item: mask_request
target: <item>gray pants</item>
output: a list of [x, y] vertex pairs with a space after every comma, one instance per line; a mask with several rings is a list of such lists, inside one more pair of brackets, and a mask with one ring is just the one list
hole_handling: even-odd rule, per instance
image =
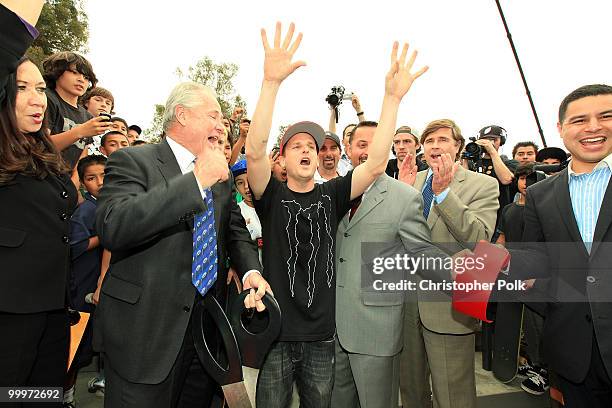
[[[417, 310], [411, 310], [415, 313], [406, 313], [404, 324], [404, 346], [400, 359], [400, 386], [402, 403], [405, 407], [416, 408], [428, 408], [432, 407], [439, 408], [476, 408], [475, 367], [474, 359], [475, 349], [475, 334], [459, 335], [448, 335], [431, 332], [422, 326]], [[431, 387], [428, 379], [431, 375]]]
[[336, 338], [336, 359], [334, 387], [332, 391], [332, 407], [350, 408], [354, 407], [369, 408], [396, 408], [398, 404], [399, 378], [399, 353], [393, 356], [383, 357], [351, 353], [342, 348]]

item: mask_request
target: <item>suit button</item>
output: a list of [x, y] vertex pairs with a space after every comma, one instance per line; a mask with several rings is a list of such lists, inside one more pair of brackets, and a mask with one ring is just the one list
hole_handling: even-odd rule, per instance
[[585, 320], [589, 323], [593, 322], [592, 321], [592, 319], [591, 315], [587, 314], [586, 316], [585, 314]]
[[345, 232], [344, 234], [343, 234], [345, 238], [351, 236], [349, 234]]
[[62, 238], [62, 241], [66, 244], [68, 244], [70, 240], [68, 236], [64, 235]]
[[345, 260], [344, 258], [340, 258], [339, 260], [342, 264]]
[[592, 276], [587, 276], [587, 279], [586, 277], [587, 282], [592, 283], [594, 283], [596, 280], [596, 278]]
[[190, 311], [190, 307], [188, 306], [184, 306], [183, 309], [183, 311], [188, 312]]
[[60, 216], [60, 219], [63, 221], [67, 220], [68, 216], [66, 213], [62, 213]]
[[67, 199], [68, 197], [68, 193], [66, 191], [62, 191], [61, 196], [62, 198]]

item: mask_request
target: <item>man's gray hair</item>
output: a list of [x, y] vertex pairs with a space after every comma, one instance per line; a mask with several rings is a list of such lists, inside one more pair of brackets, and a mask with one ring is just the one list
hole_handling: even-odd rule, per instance
[[202, 104], [206, 95], [216, 100], [216, 94], [210, 87], [194, 82], [184, 82], [175, 86], [171, 92], [166, 102], [163, 117], [162, 127], [165, 133], [173, 121], [174, 122], [176, 118], [176, 107], [180, 105], [186, 108], [190, 109]]

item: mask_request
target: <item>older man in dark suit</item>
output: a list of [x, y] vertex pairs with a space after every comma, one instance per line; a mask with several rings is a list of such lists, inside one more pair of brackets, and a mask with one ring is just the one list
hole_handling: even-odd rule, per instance
[[105, 407], [202, 407], [207, 405], [216, 386], [197, 357], [191, 331], [193, 306], [206, 296], [224, 297], [227, 273], [226, 258], [230, 258], [234, 267], [243, 278], [245, 288], [258, 288], [257, 293], [247, 298], [247, 305], [262, 308], [260, 301], [268, 285], [258, 272], [261, 268], [256, 247], [251, 240], [240, 212], [233, 197], [233, 183], [223, 154], [215, 148], [223, 127], [221, 110], [212, 90], [199, 84], [183, 82], [171, 92], [166, 105], [164, 119], [164, 138], [161, 143], [115, 152], [107, 164], [105, 183], [100, 195], [97, 216], [97, 226], [103, 247], [112, 252], [111, 266], [102, 286], [99, 308], [96, 314], [95, 341], [104, 354], [106, 365]]

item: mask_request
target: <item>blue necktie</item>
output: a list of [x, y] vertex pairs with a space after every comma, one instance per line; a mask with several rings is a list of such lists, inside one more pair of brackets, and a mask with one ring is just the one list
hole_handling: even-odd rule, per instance
[[433, 174], [428, 177], [422, 193], [424, 205], [423, 210], [423, 215], [426, 221], [430, 212], [431, 205], [434, 195], [432, 188], [432, 184]]
[[213, 195], [211, 190], [208, 188], [204, 190], [206, 194], [206, 201], [208, 209], [202, 213], [197, 214], [194, 219], [193, 240], [192, 277], [192, 283], [203, 297], [217, 279], [217, 247], [216, 232], [214, 222], [214, 208]]

